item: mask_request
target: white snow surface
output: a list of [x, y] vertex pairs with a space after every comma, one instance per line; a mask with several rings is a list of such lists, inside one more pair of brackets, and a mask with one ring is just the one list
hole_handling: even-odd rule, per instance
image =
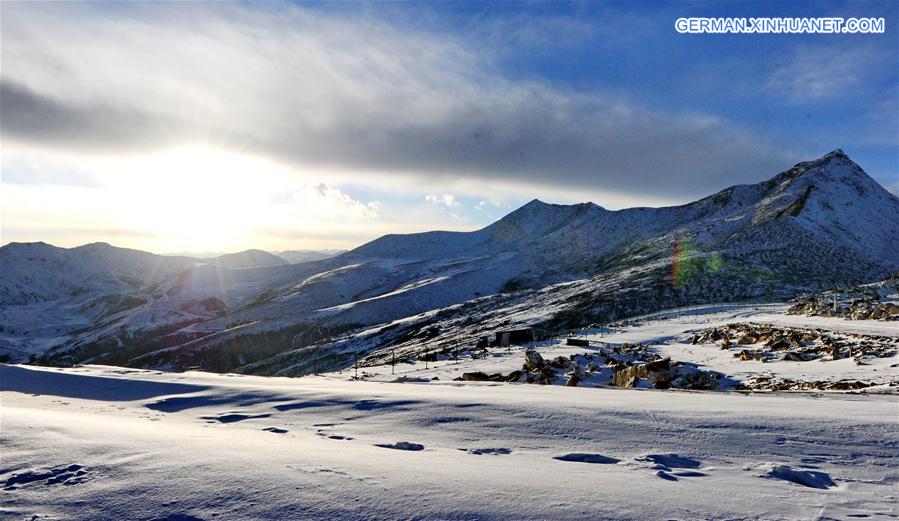
[[[0, 517], [19, 519], [333, 519], [896, 519], [899, 458], [899, 402], [895, 395], [856, 393], [759, 393], [635, 390], [451, 381], [463, 371], [503, 371], [521, 367], [522, 349], [494, 349], [488, 358], [398, 365], [359, 369], [374, 375], [368, 380], [351, 380], [352, 370], [302, 378], [282, 378], [194, 372], [171, 373], [100, 366], [55, 369], [0, 364], [0, 414], [2, 446]], [[872, 377], [875, 369], [895, 375], [896, 369], [882, 364], [850, 368], [822, 362], [760, 364], [717, 359], [717, 346], [684, 344], [691, 331], [739, 320], [809, 326], [899, 336], [893, 323], [784, 316], [776, 305], [672, 313], [668, 319], [581, 335], [597, 342], [642, 342], [681, 360], [690, 359], [710, 369], [730, 364], [745, 371], [776, 370], [842, 374], [855, 370]], [[547, 355], [572, 354], [587, 350], [550, 341], [533, 346]], [[403, 376], [406, 383], [382, 381]]]

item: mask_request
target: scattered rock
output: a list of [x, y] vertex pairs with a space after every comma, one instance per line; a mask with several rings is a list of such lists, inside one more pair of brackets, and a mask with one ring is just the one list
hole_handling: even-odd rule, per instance
[[784, 354], [783, 359], [785, 361], [789, 361], [804, 362], [808, 361], [813, 360], [818, 357], [814, 355], [804, 353], [789, 351]]
[[722, 348], [731, 349], [731, 343], [722, 339], [734, 339], [736, 344], [756, 344], [764, 341], [763, 349], [741, 349], [733, 355], [743, 361], [773, 361], [773, 353], [785, 352], [781, 359], [786, 361], [835, 360], [851, 357], [860, 365], [872, 358], [881, 358], [895, 356], [899, 344], [894, 337], [861, 334], [845, 332], [837, 333], [819, 329], [794, 328], [752, 323], [735, 323], [721, 327], [708, 329], [693, 336], [691, 341], [696, 344], [717, 342], [721, 340]]

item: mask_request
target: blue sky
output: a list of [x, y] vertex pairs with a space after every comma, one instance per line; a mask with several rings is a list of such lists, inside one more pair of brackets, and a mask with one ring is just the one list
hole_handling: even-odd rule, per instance
[[[899, 191], [899, 40], [897, 11], [893, 2], [726, 2], [344, 3], [6, 4], [2, 21], [2, 228], [3, 242], [43, 240], [68, 247], [95, 240], [160, 251], [350, 247], [385, 233], [478, 228], [533, 198], [562, 203], [590, 200], [608, 208], [685, 203], [733, 184], [762, 181], [799, 162], [841, 147], [887, 189]], [[674, 20], [684, 17], [885, 17], [886, 34], [782, 35], [686, 35], [675, 32]]]

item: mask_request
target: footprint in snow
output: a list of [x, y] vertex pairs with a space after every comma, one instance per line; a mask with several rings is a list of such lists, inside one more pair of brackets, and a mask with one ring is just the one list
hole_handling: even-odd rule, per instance
[[788, 481], [806, 487], [825, 490], [832, 487], [838, 486], [827, 473], [815, 471], [799, 470], [794, 469], [786, 465], [774, 465], [763, 477]]
[[660, 478], [670, 481], [677, 481], [681, 477], [705, 477], [707, 474], [693, 470], [686, 470], [674, 471], [674, 469], [697, 469], [701, 467], [701, 462], [698, 460], [672, 453], [667, 454], [651, 454], [636, 458], [637, 461], [654, 463], [651, 468], [656, 471], [655, 475]]
[[479, 448], [469, 449], [461, 448], [457, 450], [459, 450], [474, 455], [507, 455], [512, 453], [511, 449], [505, 448]]
[[670, 470], [674, 468], [697, 469], [701, 467], [701, 462], [695, 459], [678, 455], [673, 453], [667, 454], [649, 454], [635, 459], [638, 461], [648, 461], [660, 466], [666, 467], [668, 468], [661, 470]]
[[316, 433], [320, 436], [328, 438], [328, 439], [346, 441], [353, 440], [354, 438], [346, 436], [335, 434], [329, 434], [325, 432], [320, 431]]
[[570, 453], [565, 455], [552, 457], [554, 459], [569, 462], [578, 462], [596, 464], [615, 464], [621, 461], [621, 460], [599, 454], [583, 453]]
[[403, 441], [392, 444], [376, 444], [377, 447], [399, 450], [412, 451], [419, 451], [424, 450], [425, 447], [421, 444]]
[[56, 467], [48, 469], [37, 469], [27, 470], [13, 474], [7, 479], [3, 487], [4, 490], [15, 490], [28, 485], [42, 481], [48, 486], [58, 484], [69, 485], [76, 485], [85, 482], [88, 478], [88, 471], [80, 465], [72, 464], [74, 465]]
[[231, 414], [225, 414], [217, 416], [204, 416], [200, 418], [206, 420], [210, 423], [217, 421], [221, 423], [233, 423], [243, 421], [248, 419], [267, 418], [271, 416], [270, 414], [249, 415], [233, 413]]

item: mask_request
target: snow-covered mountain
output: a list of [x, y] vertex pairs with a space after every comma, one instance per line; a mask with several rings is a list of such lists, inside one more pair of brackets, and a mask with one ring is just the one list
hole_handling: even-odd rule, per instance
[[292, 264], [321, 260], [329, 258], [346, 252], [346, 250], [311, 250], [306, 249], [302, 250], [287, 250], [275, 252], [276, 255]]
[[[358, 356], [391, 346], [415, 353], [470, 343], [497, 326], [524, 323], [549, 331], [606, 320], [641, 311], [694, 303], [794, 296], [798, 292], [881, 279], [899, 270], [899, 201], [868, 176], [839, 149], [813, 161], [801, 163], [763, 183], [732, 187], [685, 206], [610, 211], [591, 203], [566, 206], [533, 201], [491, 225], [474, 232], [434, 232], [406, 235], [389, 235], [332, 258], [298, 264], [239, 269], [175, 258], [157, 263], [150, 256], [137, 268], [131, 250], [122, 250], [87, 267], [42, 260], [53, 255], [29, 256], [26, 250], [51, 246], [10, 244], [2, 249], [0, 350], [16, 359], [35, 352], [42, 363], [65, 363], [82, 360], [146, 367], [173, 368], [198, 365], [211, 370], [295, 374], [345, 365]], [[88, 295], [73, 290], [73, 280], [90, 280], [94, 273], [102, 282]], [[98, 298], [127, 303], [103, 308]], [[37, 326], [33, 317], [46, 317]], [[36, 271], [47, 274], [50, 285]]]
[[227, 254], [219, 256], [209, 260], [210, 263], [229, 268], [243, 268], [273, 266], [288, 264], [287, 260], [277, 255], [261, 250], [255, 249], [251, 249], [240, 252]]

